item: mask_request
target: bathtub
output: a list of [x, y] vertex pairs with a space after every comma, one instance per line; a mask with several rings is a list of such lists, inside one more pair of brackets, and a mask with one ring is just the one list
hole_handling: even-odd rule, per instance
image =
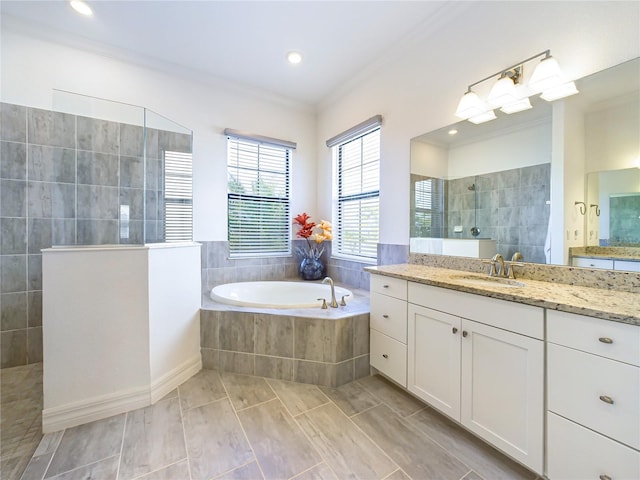
[[[285, 309], [319, 307], [322, 302], [316, 299], [325, 298], [329, 304], [331, 297], [330, 284], [311, 283], [290, 281], [255, 281], [253, 282], [242, 282], [225, 284], [214, 287], [210, 295], [213, 300], [221, 303], [240, 306], [281, 309]], [[336, 300], [340, 302], [341, 297], [345, 295], [345, 302], [352, 298], [352, 292], [347, 289], [335, 286]]]

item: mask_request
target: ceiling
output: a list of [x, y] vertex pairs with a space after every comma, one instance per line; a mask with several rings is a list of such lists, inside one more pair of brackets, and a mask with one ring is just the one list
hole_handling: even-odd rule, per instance
[[[34, 34], [56, 36], [78, 47], [182, 73], [209, 77], [256, 89], [310, 105], [314, 105], [384, 56], [392, 56], [417, 31], [423, 31], [448, 3], [427, 1], [133, 1], [86, 0], [95, 13], [91, 18], [83, 17], [72, 10], [66, 0], [28, 1], [1, 0], [2, 27], [14, 25], [29, 26]], [[304, 60], [298, 65], [289, 65], [285, 55], [292, 50], [301, 52]]]

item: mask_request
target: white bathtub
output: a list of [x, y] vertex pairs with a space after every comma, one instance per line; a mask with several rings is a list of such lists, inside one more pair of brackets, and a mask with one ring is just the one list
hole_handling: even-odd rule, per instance
[[[213, 288], [210, 295], [214, 301], [231, 305], [281, 309], [318, 307], [322, 304], [317, 298], [325, 298], [329, 304], [331, 297], [330, 284], [278, 281], [256, 281], [254, 282], [242, 282], [220, 285]], [[344, 288], [335, 286], [335, 293], [338, 303], [343, 295], [348, 302], [352, 292]]]

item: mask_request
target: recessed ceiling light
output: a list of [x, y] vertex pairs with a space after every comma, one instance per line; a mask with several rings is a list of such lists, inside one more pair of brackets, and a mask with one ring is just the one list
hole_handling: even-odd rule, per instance
[[290, 64], [297, 64], [301, 63], [302, 59], [302, 55], [298, 52], [292, 51], [287, 54], [287, 58]]
[[452, 129], [448, 131], [449, 136], [450, 135], [454, 135], [458, 133], [458, 130], [456, 129]]
[[92, 16], [93, 14], [92, 10], [89, 6], [88, 4], [81, 0], [70, 0], [70, 6], [77, 12], [85, 16]]

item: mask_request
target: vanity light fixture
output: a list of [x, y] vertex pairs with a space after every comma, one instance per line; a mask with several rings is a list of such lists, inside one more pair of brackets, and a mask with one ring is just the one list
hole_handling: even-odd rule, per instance
[[292, 51], [287, 54], [287, 60], [292, 64], [297, 64], [301, 63], [302, 59], [302, 55], [298, 52], [294, 51]]
[[75, 11], [84, 16], [85, 16], [89, 17], [93, 15], [93, 12], [89, 5], [85, 2], [81, 0], [70, 0], [70, 5]]
[[[566, 82], [561, 72], [557, 61], [550, 55], [550, 50], [546, 50], [470, 85], [458, 104], [455, 115], [460, 118], [468, 120], [474, 123], [482, 123], [497, 118], [492, 110], [499, 107], [503, 113], [511, 114], [532, 108], [529, 97], [539, 93], [541, 98], [547, 101], [552, 101], [578, 93], [574, 82]], [[498, 77], [485, 102], [472, 88], [481, 83], [494, 78]], [[534, 70], [528, 83], [524, 84], [523, 79], [524, 65], [544, 55], [544, 57]]]

